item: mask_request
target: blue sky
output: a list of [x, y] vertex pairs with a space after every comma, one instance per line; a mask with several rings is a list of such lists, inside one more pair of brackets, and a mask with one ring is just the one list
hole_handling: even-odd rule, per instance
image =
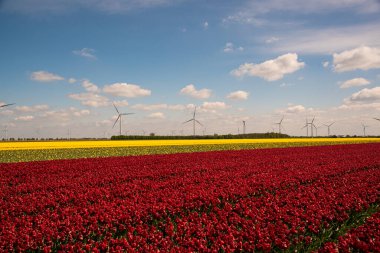
[[122, 112], [136, 113], [123, 119], [123, 133], [138, 134], [153, 132], [157, 134], [191, 134], [192, 126], [181, 124], [191, 117], [194, 104], [198, 107], [197, 118], [205, 125], [197, 128], [197, 133], [238, 133], [242, 128], [242, 120], [247, 120], [247, 132], [267, 132], [277, 128], [275, 124], [284, 116], [283, 131], [292, 135], [306, 135], [305, 129], [301, 129], [307, 119], [314, 118], [320, 134], [327, 134], [326, 123], [335, 122], [332, 134], [363, 134], [363, 125], [368, 125], [367, 134], [380, 134], [380, 122], [371, 119], [380, 115], [380, 3], [375, 0], [320, 1], [282, 0], [254, 1], [146, 0], [111, 0], [107, 1], [91, 0], [56, 1], [40, 0], [2, 0], [0, 4], [0, 104], [16, 102], [16, 106], [0, 108], [1, 137], [6, 126], [8, 137], [66, 137], [69, 129], [72, 137], [99, 137], [117, 134], [118, 127], [112, 128], [116, 113], [112, 105], [113, 101]]

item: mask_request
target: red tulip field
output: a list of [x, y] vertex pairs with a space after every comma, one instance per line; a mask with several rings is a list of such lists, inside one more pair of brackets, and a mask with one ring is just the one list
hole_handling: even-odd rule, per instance
[[0, 252], [153, 252], [367, 252], [380, 252], [380, 144], [348, 144], [344, 145], [187, 153], [178, 154], [60, 160], [34, 162], [0, 163]]

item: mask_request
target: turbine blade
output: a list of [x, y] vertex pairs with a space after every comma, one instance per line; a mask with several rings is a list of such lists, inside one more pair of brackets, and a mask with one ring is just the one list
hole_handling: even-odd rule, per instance
[[115, 104], [113, 102], [113, 105], [119, 115], [120, 115], [120, 113]]
[[119, 115], [127, 115], [136, 114], [134, 113], [123, 113], [121, 114]]
[[198, 120], [194, 120], [200, 125], [203, 126]]
[[16, 104], [14, 103], [10, 104], [1, 105], [0, 108], [10, 106]]
[[120, 113], [119, 115], [115, 122], [114, 123], [114, 124], [112, 128], [114, 128], [114, 127], [118, 121], [121, 116]]
[[196, 106], [195, 106], [193, 115], [193, 119], [195, 119], [196, 111]]
[[182, 123], [183, 124], [187, 123], [195, 119], [191, 119]]
[[380, 121], [380, 118], [372, 118], [379, 121]]

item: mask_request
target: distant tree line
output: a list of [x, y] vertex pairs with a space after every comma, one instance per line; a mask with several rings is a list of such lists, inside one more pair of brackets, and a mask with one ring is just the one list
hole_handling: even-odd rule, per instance
[[112, 135], [111, 140], [166, 140], [189, 139], [254, 139], [277, 138], [290, 138], [290, 136], [286, 134], [281, 134], [271, 132], [273, 133], [253, 133], [233, 135], [234, 134], [218, 135], [220, 134], [208, 135], [185, 136], [172, 135], [174, 136], [162, 136], [156, 135], [152, 133], [151, 134], [147, 136], [137, 135], [123, 135], [113, 136]]

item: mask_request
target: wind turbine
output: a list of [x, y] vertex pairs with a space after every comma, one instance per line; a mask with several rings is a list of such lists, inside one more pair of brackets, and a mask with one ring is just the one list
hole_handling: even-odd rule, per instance
[[246, 132], [246, 121], [245, 120], [241, 121], [243, 122], [243, 133], [245, 136]]
[[316, 130], [316, 126], [314, 125], [315, 115], [312, 120], [309, 124], [310, 124], [311, 133], [311, 137], [313, 137], [313, 126]]
[[366, 128], [370, 126], [365, 125], [362, 123], [363, 130], [364, 136], [365, 138], [366, 136]]
[[5, 140], [8, 140], [8, 135], [7, 137], [8, 131], [8, 125], [5, 125], [4, 128], [3, 133], [4, 131]]
[[196, 113], [196, 107], [195, 105], [193, 116], [194, 117], [184, 122], [183, 123], [183, 124], [193, 121], [193, 136], [195, 136], [195, 125], [196, 121], [199, 125], [203, 126], [199, 121], [195, 119]]
[[12, 104], [8, 104], [0, 105], [0, 109], [1, 108], [9, 106], [16, 104], [14, 103], [10, 103]]
[[336, 122], [333, 122], [329, 124], [322, 124], [327, 127], [328, 131], [328, 136], [330, 136], [330, 127]]
[[114, 107], [118, 114], [118, 116], [115, 122], [114, 121], [113, 129], [116, 124], [118, 120], [120, 124], [120, 130], [119, 128], [120, 137], [122, 134], [122, 116], [134, 114], [135, 113], [120, 113], [118, 109], [117, 108], [113, 102]]
[[302, 129], [306, 128], [307, 136], [308, 138], [309, 134], [309, 130], [308, 132], [309, 128], [309, 125], [308, 127], [309, 123], [307, 118], [306, 117], [306, 121], [305, 125], [300, 129]]
[[279, 134], [281, 134], [282, 124], [282, 122], [284, 118], [284, 115], [281, 120], [277, 123], [274, 123], [279, 126]]

